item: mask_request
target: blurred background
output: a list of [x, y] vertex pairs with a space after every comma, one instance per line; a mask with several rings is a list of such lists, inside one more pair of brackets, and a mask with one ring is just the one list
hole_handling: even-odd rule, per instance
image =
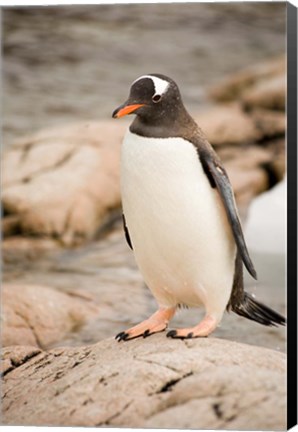
[[[285, 313], [285, 103], [285, 43], [286, 3], [236, 3], [152, 4], [2, 8], [3, 38], [3, 162], [3, 279], [4, 345], [27, 344], [47, 348], [59, 345], [82, 345], [110, 337], [145, 318], [155, 309], [155, 302], [144, 285], [122, 232], [119, 187], [119, 150], [127, 122], [110, 120], [112, 111], [127, 98], [131, 82], [142, 74], [159, 72], [168, 75], [178, 82], [186, 106], [202, 127], [224, 161], [231, 179], [245, 227], [249, 247], [259, 275], [259, 281], [246, 280], [248, 290], [281, 313]], [[281, 350], [285, 350], [285, 332], [283, 328], [265, 328], [234, 315], [227, 315], [214, 335], [225, 338]], [[198, 323], [198, 310], [180, 311], [172, 326], [183, 326]]]
[[236, 71], [285, 52], [285, 29], [286, 7], [284, 2], [264, 3], [239, 2], [219, 4], [148, 4], [44, 7], [6, 8], [2, 9], [3, 31], [3, 73], [4, 79], [3, 140], [5, 145], [24, 134], [44, 127], [87, 118], [110, 118], [112, 110], [127, 97], [131, 81], [142, 74], [158, 72], [168, 75], [177, 81], [182, 91], [185, 103], [190, 110], [197, 110], [208, 101], [205, 97], [207, 87]]

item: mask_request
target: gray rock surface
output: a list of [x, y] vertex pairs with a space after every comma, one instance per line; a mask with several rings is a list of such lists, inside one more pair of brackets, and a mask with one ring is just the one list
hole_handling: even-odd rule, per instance
[[8, 284], [3, 284], [1, 288], [1, 298], [2, 302], [1, 313], [1, 346], [22, 345], [34, 345], [38, 347], [45, 348], [54, 343], [64, 338], [66, 334], [72, 331], [77, 331], [81, 327], [89, 320], [95, 317], [99, 312], [99, 308], [88, 293], [78, 292], [80, 291], [64, 293], [47, 286], [20, 284], [22, 285]]
[[4, 352], [5, 365], [3, 391], [3, 414], [4, 424], [63, 426], [96, 426], [168, 428], [280, 430], [286, 427], [285, 384], [285, 355], [271, 350], [210, 338], [188, 341], [168, 340], [163, 333], [146, 339], [134, 340], [128, 343], [120, 343], [110, 339], [91, 346], [76, 348], [57, 348], [44, 353], [25, 346], [16, 361], [14, 347], [6, 348]]

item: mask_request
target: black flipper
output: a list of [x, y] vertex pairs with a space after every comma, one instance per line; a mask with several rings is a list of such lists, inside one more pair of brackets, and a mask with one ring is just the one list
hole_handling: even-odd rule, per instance
[[244, 238], [242, 229], [237, 210], [233, 192], [229, 179], [225, 170], [216, 154], [210, 146], [210, 148], [202, 147], [198, 149], [198, 154], [206, 174], [208, 176], [211, 186], [215, 185], [218, 191], [224, 205], [237, 247], [243, 261], [248, 271], [252, 276], [253, 278], [257, 279], [256, 271], [250, 258]]
[[244, 292], [243, 269], [243, 265], [241, 257], [239, 251], [237, 250], [235, 262], [234, 278], [233, 283], [232, 290], [228, 305], [226, 306], [227, 311], [234, 310], [237, 306], [241, 304], [244, 298]]
[[126, 240], [130, 248], [133, 250], [133, 248], [130, 237], [128, 229], [126, 223], [124, 214], [122, 214], [123, 226]]
[[286, 320], [284, 317], [267, 306], [254, 299], [252, 295], [244, 291], [243, 278], [243, 264], [238, 250], [235, 262], [235, 269], [233, 285], [231, 296], [227, 308], [228, 311], [232, 311], [239, 315], [267, 326], [286, 325]]

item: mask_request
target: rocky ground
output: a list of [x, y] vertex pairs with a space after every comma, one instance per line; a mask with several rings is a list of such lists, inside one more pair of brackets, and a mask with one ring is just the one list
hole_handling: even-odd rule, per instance
[[[162, 42], [154, 45], [156, 58], [161, 59], [180, 34], [181, 44], [176, 54], [188, 58], [188, 70], [198, 70], [200, 85], [196, 74], [185, 76], [185, 65], [167, 55], [167, 69], [172, 69], [186, 85], [185, 98], [197, 120], [220, 155], [229, 174], [243, 221], [247, 218], [251, 200], [279, 184], [285, 172], [285, 75], [283, 7], [279, 4], [271, 8], [271, 19], [266, 5], [261, 5], [257, 14], [253, 5], [219, 6], [214, 9], [202, 4], [199, 15], [195, 4], [177, 14], [177, 6], [146, 6], [146, 15], [136, 6], [86, 10], [82, 8], [51, 8], [45, 21], [43, 9], [6, 11], [4, 15], [5, 61], [5, 82], [4, 139], [15, 141], [7, 145], [2, 157], [3, 253], [4, 267], [2, 297], [3, 395], [3, 424], [230, 429], [285, 429], [285, 329], [263, 327], [233, 314], [226, 314], [220, 327], [207, 339], [188, 341], [168, 340], [164, 334], [120, 344], [111, 338], [119, 332], [148, 317], [156, 307], [154, 300], [145, 286], [123, 235], [119, 188], [119, 149], [127, 122], [107, 120], [107, 115], [126, 97], [127, 83], [151, 66], [139, 49], [140, 67], [136, 66], [134, 51], [140, 27], [145, 29], [141, 37], [148, 42], [153, 33]], [[261, 255], [251, 250], [260, 278], [256, 283], [246, 276], [247, 291], [285, 315], [284, 261], [279, 255]], [[203, 311], [180, 310], [170, 327], [188, 326], [198, 322]], [[222, 45], [227, 54], [224, 62], [211, 49], [219, 37], [209, 29], [212, 22], [215, 29], [220, 26]], [[188, 33], [183, 35], [172, 29], [173, 23], [188, 23]], [[117, 43], [116, 29], [122, 29], [122, 44]], [[198, 18], [203, 37], [192, 38], [198, 31]], [[204, 95], [200, 86], [213, 83]], [[98, 45], [100, 62], [94, 57], [94, 48]], [[113, 76], [104, 71], [108, 64], [112, 66]], [[93, 89], [96, 81], [100, 87], [99, 97]], [[127, 57], [135, 67], [127, 67]], [[236, 47], [247, 47], [240, 54]], [[232, 72], [223, 80], [221, 74]], [[238, 32], [238, 40], [231, 29]]]
[[73, 426], [169, 428], [259, 430], [284, 430], [286, 426], [285, 360], [283, 355], [275, 351], [212, 338], [188, 341], [166, 340], [163, 333], [141, 341], [136, 340], [119, 344], [109, 339], [95, 345], [76, 348], [57, 348], [45, 353], [33, 347], [5, 348], [3, 361], [4, 385], [3, 415], [6, 424], [62, 426]]

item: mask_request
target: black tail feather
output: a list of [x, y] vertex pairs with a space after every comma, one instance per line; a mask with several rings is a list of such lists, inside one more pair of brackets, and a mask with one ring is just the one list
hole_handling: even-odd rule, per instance
[[244, 296], [241, 303], [232, 307], [232, 311], [239, 315], [259, 323], [266, 326], [270, 326], [285, 325], [287, 320], [281, 315], [267, 306], [261, 303], [254, 299], [251, 295], [244, 291]]

